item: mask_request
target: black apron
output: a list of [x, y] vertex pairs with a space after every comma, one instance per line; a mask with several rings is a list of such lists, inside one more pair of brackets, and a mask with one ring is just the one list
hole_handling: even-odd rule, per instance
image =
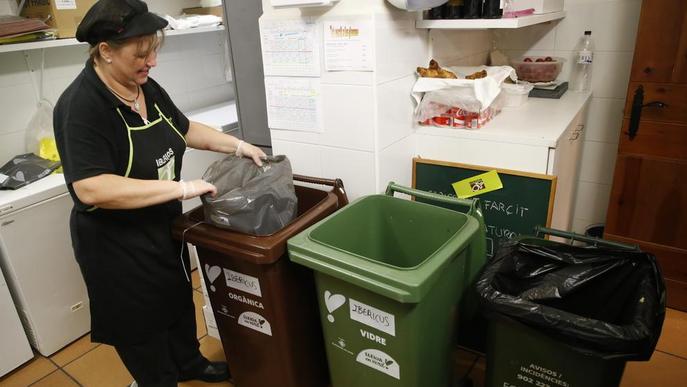
[[[151, 333], [166, 328], [183, 313], [193, 313], [192, 289], [188, 280], [190, 267], [187, 253], [182, 255], [182, 245], [172, 238], [171, 225], [174, 218], [181, 214], [181, 202], [173, 201], [140, 209], [124, 210], [111, 210], [92, 208], [87, 211], [72, 211], [70, 223], [74, 250], [87, 286], [91, 306], [92, 340], [113, 345], [133, 344], [144, 341]], [[135, 127], [129, 125], [119, 109], [117, 110], [126, 127], [129, 141], [128, 163], [123, 176], [137, 179], [154, 180], [179, 180], [183, 155], [187, 144], [183, 136], [155, 104], [158, 118], [146, 125]]]

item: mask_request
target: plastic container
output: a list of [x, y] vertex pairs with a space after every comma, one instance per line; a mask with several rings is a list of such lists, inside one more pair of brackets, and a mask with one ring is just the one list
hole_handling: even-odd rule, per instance
[[503, 90], [504, 100], [504, 107], [518, 107], [528, 102], [529, 92], [533, 89], [533, 85], [529, 84], [513, 84], [503, 83], [501, 86]]
[[[558, 57], [532, 56], [528, 56], [517, 60], [511, 60], [511, 65], [516, 71], [519, 80], [535, 83], [538, 82], [550, 82], [555, 80], [560, 73], [565, 59]], [[546, 61], [547, 57], [551, 59], [550, 61]], [[540, 62], [536, 62], [539, 58]]]
[[[451, 355], [455, 343], [460, 305], [466, 289], [466, 266], [483, 251], [479, 239], [480, 222], [472, 216], [433, 205], [393, 197], [393, 188], [388, 195], [372, 195], [358, 199], [345, 208], [290, 239], [288, 243], [290, 260], [314, 269], [328, 361], [333, 387], [370, 386], [381, 387], [408, 387], [449, 386], [453, 363]], [[475, 203], [454, 199], [456, 203]]]
[[195, 245], [216, 323], [235, 384], [242, 387], [282, 386], [287, 387], [324, 387], [329, 382], [312, 272], [289, 261], [286, 254], [286, 240], [348, 203], [341, 180], [325, 180], [294, 175], [294, 180], [335, 186], [330, 192], [299, 185], [295, 186], [298, 203], [298, 217], [281, 230], [271, 235], [258, 237], [218, 228], [203, 222], [203, 208], [199, 207], [183, 215], [174, 222], [173, 233], [175, 238]]

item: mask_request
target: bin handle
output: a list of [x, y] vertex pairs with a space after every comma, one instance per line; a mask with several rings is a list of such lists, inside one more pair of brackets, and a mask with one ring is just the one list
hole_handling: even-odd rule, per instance
[[385, 194], [389, 196], [393, 196], [395, 191], [396, 192], [402, 193], [436, 202], [453, 205], [458, 205], [469, 208], [468, 215], [472, 215], [476, 213], [481, 213], [481, 204], [477, 198], [469, 199], [461, 199], [454, 197], [442, 195], [420, 190], [399, 185], [393, 182], [390, 182], [387, 187]]
[[572, 232], [565, 231], [539, 226], [535, 226], [535, 236], [540, 237], [544, 234], [555, 236], [567, 239], [569, 240], [571, 246], [576, 241], [584, 242], [595, 247], [617, 248], [622, 249], [640, 251], [639, 245], [634, 245], [611, 241], [606, 240], [599, 238], [590, 237]]
[[333, 191], [338, 198], [339, 202], [339, 207], [343, 207], [349, 203], [343, 182], [340, 178], [332, 179], [321, 178], [302, 175], [297, 174], [293, 174], [293, 180], [307, 183], [330, 186], [334, 187], [332, 191]]

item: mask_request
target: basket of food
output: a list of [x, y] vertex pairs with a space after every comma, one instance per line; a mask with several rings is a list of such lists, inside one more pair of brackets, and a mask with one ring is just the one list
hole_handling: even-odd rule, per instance
[[555, 80], [560, 73], [565, 60], [559, 57], [543, 56], [527, 56], [516, 60], [511, 60], [511, 64], [517, 74], [518, 79], [534, 83], [539, 82], [550, 82]]

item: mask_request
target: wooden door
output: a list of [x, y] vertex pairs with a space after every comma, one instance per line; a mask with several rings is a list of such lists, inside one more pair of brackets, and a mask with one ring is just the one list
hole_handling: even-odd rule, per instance
[[667, 286], [668, 306], [687, 311], [687, 0], [652, 0], [643, 2], [632, 70], [629, 85], [605, 232], [606, 238], [640, 245], [643, 250], [651, 252], [658, 257]]

